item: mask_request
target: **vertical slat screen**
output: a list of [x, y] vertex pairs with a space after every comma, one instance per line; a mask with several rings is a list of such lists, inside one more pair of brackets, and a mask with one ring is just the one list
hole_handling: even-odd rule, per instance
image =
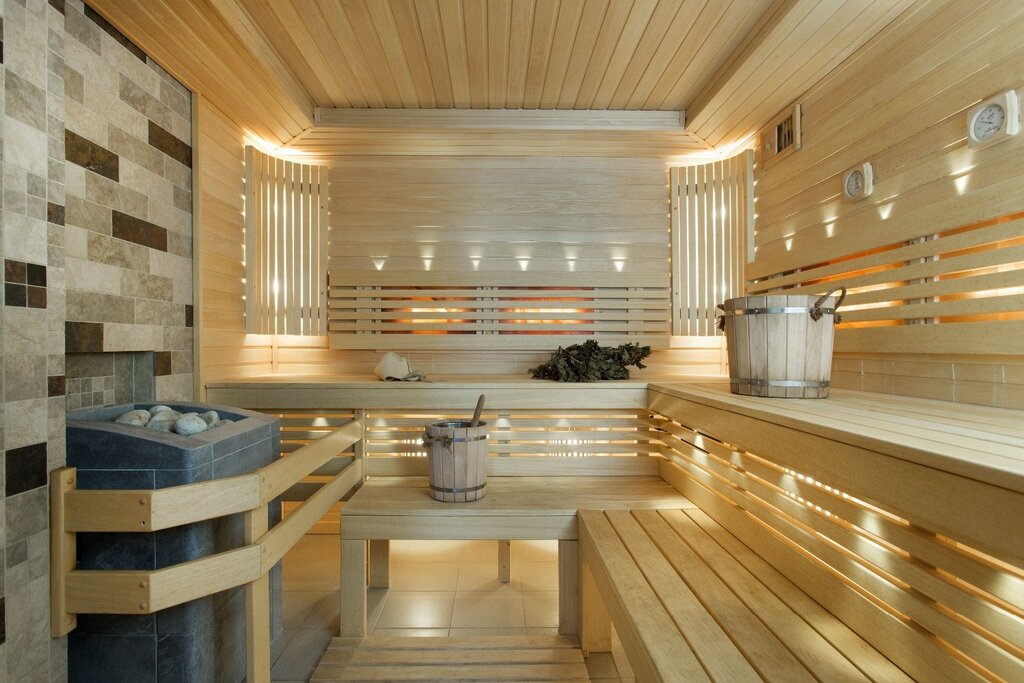
[[245, 149], [246, 176], [246, 331], [251, 334], [324, 335], [327, 329], [326, 281], [327, 225], [327, 175], [325, 167], [301, 164], [267, 156], [250, 146]]
[[753, 216], [749, 208], [753, 190], [752, 181], [753, 153], [749, 150], [730, 158], [702, 165], [672, 168], [670, 173], [673, 276], [673, 335], [704, 336], [717, 335], [715, 306], [731, 297], [742, 296], [748, 235], [751, 229]]

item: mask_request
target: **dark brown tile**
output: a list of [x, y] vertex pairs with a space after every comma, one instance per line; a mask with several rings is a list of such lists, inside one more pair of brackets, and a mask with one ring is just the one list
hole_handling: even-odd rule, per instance
[[186, 166], [191, 168], [192, 164], [192, 151], [189, 145], [162, 128], [152, 121], [149, 121], [149, 135], [148, 140], [149, 144], [162, 152]]
[[59, 225], [65, 225], [65, 207], [62, 205], [48, 202], [47, 207], [47, 216], [48, 222]]
[[154, 374], [157, 376], [166, 376], [172, 374], [171, 352], [167, 351], [154, 352]]
[[46, 266], [38, 264], [28, 263], [26, 269], [26, 282], [30, 285], [46, 287], [47, 283]]
[[63, 375], [59, 376], [48, 376], [48, 397], [63, 396], [66, 392], [66, 377]]
[[103, 352], [103, 323], [65, 321], [65, 353], [76, 353]]
[[18, 283], [22, 284], [26, 283], [27, 273], [27, 264], [23, 262], [10, 260], [5, 260], [4, 269], [4, 280], [8, 283]]
[[25, 307], [27, 304], [27, 289], [25, 285], [19, 284], [5, 283], [4, 288], [4, 303], [6, 306]]
[[29, 308], [45, 309], [47, 306], [47, 291], [46, 287], [28, 286], [27, 289], [26, 303]]
[[84, 14], [111, 36], [119, 43], [135, 56], [143, 62], [146, 62], [146, 53], [137, 46], [123, 34], [111, 25], [108, 21], [87, 5], [84, 5]]
[[113, 237], [133, 242], [156, 250], [167, 251], [167, 230], [154, 224], [115, 210], [112, 213], [112, 233]]
[[47, 472], [47, 461], [46, 442], [9, 450], [5, 454], [5, 493], [7, 497], [41, 487], [46, 484]]
[[93, 142], [69, 130], [65, 130], [65, 157], [69, 161], [117, 182], [119, 181], [119, 158], [116, 154]]
[[194, 309], [193, 305], [185, 304], [185, 327], [194, 327]]
[[65, 14], [65, 0], [48, 0], [50, 6], [54, 7], [61, 15]]

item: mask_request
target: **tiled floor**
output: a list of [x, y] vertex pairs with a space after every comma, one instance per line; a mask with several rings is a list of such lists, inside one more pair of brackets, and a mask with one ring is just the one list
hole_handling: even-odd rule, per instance
[[[497, 581], [497, 544], [492, 541], [396, 541], [391, 544], [392, 572], [390, 590], [370, 589], [368, 600], [370, 635], [433, 636], [467, 636], [556, 634], [558, 617], [556, 542], [512, 542], [512, 579], [508, 584]], [[307, 681], [330, 641], [338, 632], [339, 542], [336, 536], [308, 535], [284, 558], [284, 633], [273, 661], [272, 678], [275, 683]], [[587, 663], [593, 681], [619, 681], [610, 655], [594, 654]]]

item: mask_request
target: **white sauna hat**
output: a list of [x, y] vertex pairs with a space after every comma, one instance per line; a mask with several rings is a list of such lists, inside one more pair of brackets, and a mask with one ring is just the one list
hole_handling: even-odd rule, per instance
[[417, 381], [426, 379], [423, 372], [412, 370], [407, 359], [393, 352], [387, 352], [375, 368], [375, 373], [380, 379], [388, 381]]

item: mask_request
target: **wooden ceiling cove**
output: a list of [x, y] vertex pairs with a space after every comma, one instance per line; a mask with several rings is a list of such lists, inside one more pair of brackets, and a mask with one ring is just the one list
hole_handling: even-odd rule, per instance
[[[649, 136], [639, 151], [660, 155], [726, 148], [738, 144], [906, 9], [915, 0], [145, 0], [90, 0], [90, 4], [191, 88], [205, 96], [241, 126], [274, 145], [303, 149], [298, 136], [308, 137], [316, 126], [315, 109], [446, 109], [686, 111], [686, 131], [623, 133], [622, 148]], [[380, 130], [370, 125], [312, 135], [320, 150], [338, 140], [337, 154], [376, 153], [372, 135]], [[445, 150], [461, 149], [464, 141], [486, 137], [482, 132], [461, 130], [442, 135]], [[402, 137], [388, 124], [391, 139], [379, 153], [397, 153]], [[547, 137], [587, 142], [582, 133], [565, 130]], [[541, 147], [558, 148], [546, 139]], [[503, 141], [491, 136], [490, 147]]]

